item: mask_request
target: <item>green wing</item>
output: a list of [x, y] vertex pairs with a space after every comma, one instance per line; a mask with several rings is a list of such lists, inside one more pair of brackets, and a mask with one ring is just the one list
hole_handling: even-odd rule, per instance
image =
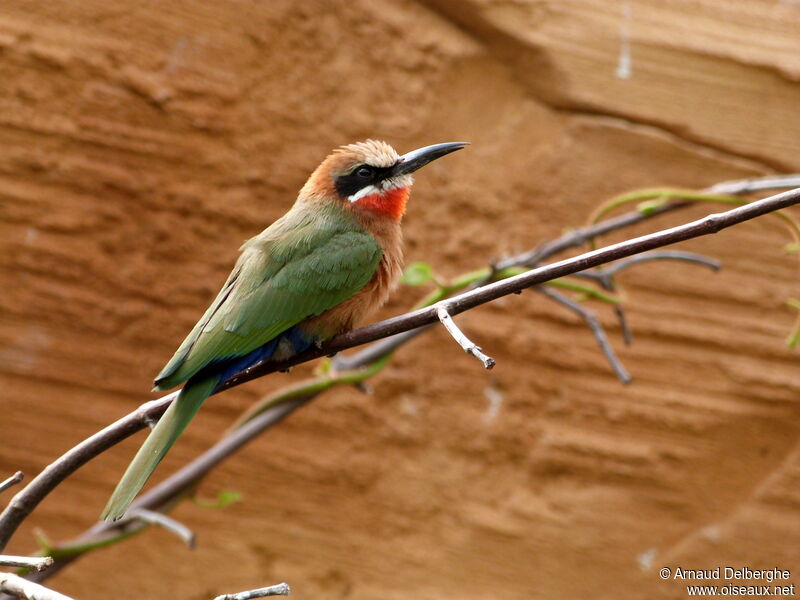
[[243, 246], [244, 251], [218, 296], [156, 379], [158, 389], [168, 389], [184, 382], [213, 361], [247, 354], [265, 344], [286, 330], [307, 318], [322, 313], [349, 298], [368, 283], [373, 276], [382, 256], [381, 247], [372, 236], [362, 231], [315, 227], [313, 223], [293, 228], [282, 227], [277, 223]]

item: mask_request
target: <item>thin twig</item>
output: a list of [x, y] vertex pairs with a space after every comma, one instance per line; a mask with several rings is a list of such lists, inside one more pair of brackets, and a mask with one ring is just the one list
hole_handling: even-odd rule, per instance
[[439, 305], [436, 309], [438, 319], [453, 338], [467, 354], [471, 354], [476, 358], [481, 361], [486, 369], [492, 369], [495, 365], [495, 360], [484, 354], [481, 348], [472, 342], [457, 326], [448, 312], [445, 306]]
[[545, 286], [536, 286], [534, 289], [539, 292], [576, 313], [583, 319], [594, 335], [603, 353], [604, 353], [619, 379], [624, 384], [631, 382], [631, 377], [616, 355], [608, 339], [602, 326], [594, 314], [594, 313], [567, 297]]
[[332, 367], [334, 370], [343, 371], [355, 369], [376, 361], [395, 351], [395, 350], [404, 345], [422, 333], [433, 327], [433, 323], [424, 326], [381, 339], [371, 344], [357, 353], [352, 355], [337, 354], [333, 360]]
[[[611, 232], [628, 227], [657, 216], [693, 205], [694, 202], [677, 200], [655, 208], [649, 212], [633, 211], [621, 215], [589, 226], [575, 229], [555, 240], [548, 242], [529, 252], [513, 265], [504, 260], [497, 263], [497, 268], [501, 269], [516, 265], [537, 266], [543, 259], [569, 249], [581, 246], [593, 239]], [[742, 195], [761, 191], [777, 189], [791, 189], [800, 187], [800, 174], [791, 174], [750, 178], [721, 182], [705, 189], [704, 193], [724, 195]]]
[[[720, 269], [720, 261], [691, 252], [672, 250], [658, 251], [648, 252], [618, 261], [608, 266], [591, 269], [576, 273], [572, 276], [593, 280], [608, 291], [616, 291], [616, 285], [613, 277], [622, 270], [643, 262], [655, 260], [680, 260], [706, 266], [716, 271]], [[623, 307], [619, 304], [614, 306], [614, 311], [619, 323], [625, 345], [631, 345], [633, 338]]]
[[757, 177], [719, 183], [706, 189], [707, 192], [713, 194], [720, 194], [739, 195], [761, 191], [776, 189], [788, 189], [800, 187], [800, 174], [790, 174], [786, 175], [780, 175]]
[[[673, 250], [648, 252], [618, 261], [606, 267], [587, 270], [574, 274], [574, 276], [594, 280], [607, 290], [614, 291], [616, 287], [613, 277], [623, 270], [640, 263], [655, 260], [679, 260], [706, 266], [717, 272], [721, 267], [720, 261], [691, 252]], [[625, 345], [631, 345], [633, 338], [624, 310], [619, 304], [613, 307], [621, 329]]]
[[622, 271], [632, 266], [645, 262], [659, 260], [677, 260], [702, 265], [716, 271], [722, 267], [718, 260], [695, 253], [676, 250], [648, 252], [615, 262], [609, 265], [579, 272], [571, 276], [575, 277], [592, 280], [608, 291], [615, 291], [616, 287], [613, 277]]
[[140, 507], [129, 511], [125, 519], [127, 521], [138, 520], [148, 524], [159, 526], [180, 538], [188, 547], [193, 549], [195, 546], [196, 536], [188, 527], [163, 513], [154, 511]]
[[[628, 227], [657, 216], [690, 206], [694, 203], [687, 201], [675, 201], [663, 205], [647, 213], [638, 211], [632, 211], [616, 217], [588, 226], [572, 230], [555, 240], [543, 244], [522, 256], [516, 264], [531, 267], [537, 266], [546, 258], [560, 253], [566, 250], [584, 245], [591, 240], [611, 232]], [[496, 266], [501, 270], [513, 265], [504, 260], [498, 262]]]
[[13, 596], [27, 600], [72, 600], [71, 598], [38, 584], [11, 573], [0, 573], [0, 591]]
[[648, 252], [615, 262], [602, 270], [610, 276], [612, 276], [634, 265], [649, 261], [658, 260], [675, 260], [688, 262], [702, 265], [716, 271], [722, 267], [719, 261], [709, 257], [690, 252], [672, 250], [670, 251]]
[[[509, 293], [516, 293], [532, 285], [657, 247], [706, 234], [796, 203], [800, 200], [800, 189], [738, 207], [720, 215], [713, 215], [688, 224], [597, 250], [578, 257], [561, 261], [491, 285], [453, 297], [446, 306], [450, 315], [455, 314]], [[70, 474], [90, 459], [144, 427], [145, 418], [158, 418], [177, 393], [173, 393], [142, 407], [73, 448], [49, 466], [16, 496], [0, 517], [0, 549], [4, 546], [22, 521], [45, 496]], [[439, 319], [428, 307], [335, 337], [321, 347], [297, 356], [288, 362], [257, 365], [224, 384], [220, 389], [226, 389], [257, 377], [348, 348], [405, 331], [407, 335], [383, 340], [366, 350], [379, 356], [387, 347], [391, 351], [423, 328]], [[647, 213], [633, 212], [573, 232], [520, 258], [533, 261], [581, 244], [591, 238], [691, 204], [687, 202], [672, 202]], [[275, 407], [277, 414], [258, 415], [263, 431], [310, 400], [306, 398]], [[714, 186], [717, 193], [740, 193], [752, 190], [739, 181]], [[171, 489], [156, 487], [150, 493], [158, 491], [161, 498], [172, 499], [184, 489], [171, 479]], [[254, 420], [251, 431], [244, 432], [230, 444], [240, 446], [260, 432]], [[182, 471], [179, 485], [192, 485], [194, 479]], [[207, 459], [219, 463], [226, 457], [223, 449]], [[97, 525], [86, 534], [108, 531], [104, 526]], [[506, 267], [505, 261], [498, 264], [498, 268]], [[204, 465], [196, 464], [198, 470], [205, 469]]]
[[15, 474], [3, 481], [0, 485], [0, 493], [1, 493], [16, 484], [21, 482], [24, 478], [24, 475], [22, 471], [17, 471]]
[[627, 320], [626, 314], [620, 305], [614, 306], [614, 311], [619, 323], [625, 345], [630, 346], [633, 341], [633, 336]]
[[290, 595], [290, 586], [284, 582], [273, 586], [231, 594], [226, 594], [218, 596], [213, 600], [249, 600], [268, 596], [285, 595]]
[[54, 561], [51, 557], [30, 557], [22, 556], [0, 555], [0, 566], [6, 566], [32, 569], [36, 571], [40, 571], [52, 565]]

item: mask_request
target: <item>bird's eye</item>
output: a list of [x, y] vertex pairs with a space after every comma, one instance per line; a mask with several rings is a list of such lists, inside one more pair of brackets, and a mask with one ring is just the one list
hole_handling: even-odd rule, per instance
[[362, 166], [355, 170], [356, 176], [362, 179], [367, 179], [373, 176], [373, 171], [370, 167], [366, 166]]

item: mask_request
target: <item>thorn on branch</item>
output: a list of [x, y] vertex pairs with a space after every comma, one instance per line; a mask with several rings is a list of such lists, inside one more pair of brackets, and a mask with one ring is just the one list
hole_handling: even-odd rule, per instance
[[41, 585], [28, 580], [11, 573], [0, 573], [0, 592], [6, 593], [16, 597], [28, 600], [73, 600], [69, 597], [61, 594]]
[[152, 525], [156, 525], [161, 527], [174, 534], [182, 540], [190, 549], [194, 549], [196, 538], [195, 534], [187, 527], [178, 521], [162, 513], [144, 508], [137, 508], [129, 512], [127, 516], [120, 524], [136, 520]]
[[53, 564], [53, 558], [49, 556], [41, 557], [12, 556], [10, 555], [0, 555], [0, 566], [5, 566], [32, 569], [36, 571], [41, 571]]
[[475, 344], [458, 328], [445, 306], [439, 305], [436, 309], [438, 319], [453, 338], [462, 348], [465, 352], [472, 355], [482, 362], [486, 369], [492, 369], [496, 364], [494, 359], [484, 354], [479, 346]]
[[213, 600], [249, 600], [269, 596], [283, 595], [285, 596], [290, 594], [290, 586], [286, 583], [280, 583], [280, 584], [258, 589], [231, 594], [226, 594], [218, 596]]
[[0, 485], [0, 492], [4, 491], [16, 484], [21, 482], [24, 478], [24, 475], [22, 471], [17, 471], [15, 474], [3, 481]]
[[610, 344], [603, 328], [594, 313], [569, 298], [542, 285], [539, 285], [534, 288], [539, 292], [576, 313], [583, 319], [594, 335], [603, 352], [614, 370], [618, 378], [624, 385], [631, 381], [631, 377], [616, 355]]

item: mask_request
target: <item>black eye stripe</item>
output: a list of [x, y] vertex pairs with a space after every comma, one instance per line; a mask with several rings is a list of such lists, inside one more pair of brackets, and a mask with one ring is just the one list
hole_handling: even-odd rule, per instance
[[[387, 176], [392, 167], [377, 167], [362, 164], [357, 166], [349, 173], [335, 177], [334, 182], [336, 190], [340, 197], [345, 198], [351, 196], [367, 186], [377, 184]], [[363, 169], [368, 169], [372, 172], [367, 175], [363, 171]]]

